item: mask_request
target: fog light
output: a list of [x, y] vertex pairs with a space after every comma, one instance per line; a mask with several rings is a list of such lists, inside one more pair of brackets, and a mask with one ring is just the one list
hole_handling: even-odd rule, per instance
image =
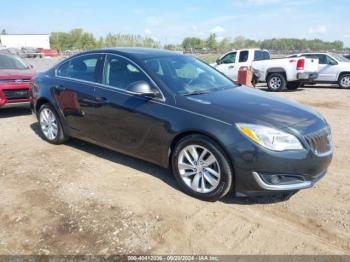
[[281, 174], [277, 174], [259, 173], [260, 177], [268, 184], [273, 185], [284, 185], [300, 183], [304, 182], [305, 180], [302, 176], [298, 175]]

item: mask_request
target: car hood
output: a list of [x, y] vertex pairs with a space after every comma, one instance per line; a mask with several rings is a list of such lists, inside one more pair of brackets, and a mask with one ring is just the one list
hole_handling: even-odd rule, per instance
[[0, 79], [29, 79], [33, 77], [35, 73], [35, 71], [31, 69], [0, 69]]
[[207, 116], [230, 124], [239, 123], [249, 123], [284, 128], [296, 127], [300, 132], [307, 132], [310, 125], [324, 125], [324, 119], [315, 111], [301, 104], [277, 96], [270, 93], [242, 86], [235, 88], [198, 95], [190, 96], [179, 96], [177, 99], [177, 105], [181, 108]]
[[350, 61], [348, 62], [338, 62], [341, 67], [348, 69], [350, 69]]

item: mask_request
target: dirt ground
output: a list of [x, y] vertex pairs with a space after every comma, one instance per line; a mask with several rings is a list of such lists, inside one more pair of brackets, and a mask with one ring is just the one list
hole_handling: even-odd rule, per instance
[[335, 145], [335, 155], [328, 174], [314, 188], [301, 191], [286, 201], [275, 199], [240, 199], [230, 195], [221, 201], [210, 203], [200, 201], [183, 194], [168, 171], [151, 164], [74, 139], [65, 145], [56, 146], [46, 143], [39, 137], [35, 119], [27, 109], [0, 110], [0, 254], [124, 254], [128, 253], [151, 254], [350, 254], [350, 113], [350, 91], [329, 87], [308, 87], [292, 92], [283, 92], [278, 95], [299, 101], [312, 107], [324, 115], [332, 127]]

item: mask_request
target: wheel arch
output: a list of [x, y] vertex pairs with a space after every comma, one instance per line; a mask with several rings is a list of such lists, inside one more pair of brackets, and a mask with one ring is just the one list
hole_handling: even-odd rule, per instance
[[186, 130], [176, 135], [171, 142], [169, 149], [168, 158], [169, 167], [171, 168], [171, 163], [172, 163], [171, 159], [175, 148], [179, 141], [184, 138], [188, 136], [195, 135], [199, 135], [206, 136], [217, 144], [225, 155], [225, 156], [229, 162], [233, 175], [235, 175], [235, 172], [233, 160], [230, 158], [228, 153], [226, 149], [222, 143], [220, 142], [218, 138], [206, 132], [198, 130]]
[[37, 117], [39, 116], [38, 114], [40, 109], [42, 105], [47, 104], [48, 104], [55, 110], [61, 124], [63, 129], [66, 134], [70, 135], [70, 130], [66, 122], [64, 116], [63, 118], [62, 114], [52, 101], [46, 97], [40, 97], [35, 104], [35, 112]]
[[267, 69], [266, 74], [266, 80], [265, 78], [266, 82], [268, 78], [271, 74], [275, 73], [279, 73], [282, 74], [285, 78], [286, 79], [287, 79], [287, 75], [285, 69], [283, 68], [278, 67], [274, 68], [271, 68]]
[[50, 101], [46, 98], [39, 98], [36, 103], [35, 107], [35, 111], [38, 116], [38, 113], [42, 105], [47, 104], [48, 104], [52, 105]]
[[340, 73], [339, 74], [337, 80], [338, 81], [339, 81], [342, 75], [346, 74], [350, 74], [350, 71], [344, 71]]

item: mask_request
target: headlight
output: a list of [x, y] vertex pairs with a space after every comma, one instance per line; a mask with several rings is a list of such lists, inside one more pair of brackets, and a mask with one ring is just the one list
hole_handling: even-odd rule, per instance
[[303, 147], [299, 140], [295, 136], [273, 128], [258, 125], [250, 124], [244, 124], [240, 123], [236, 125], [240, 131], [246, 136], [255, 142], [264, 147], [271, 150], [275, 151], [298, 150], [302, 150]]

